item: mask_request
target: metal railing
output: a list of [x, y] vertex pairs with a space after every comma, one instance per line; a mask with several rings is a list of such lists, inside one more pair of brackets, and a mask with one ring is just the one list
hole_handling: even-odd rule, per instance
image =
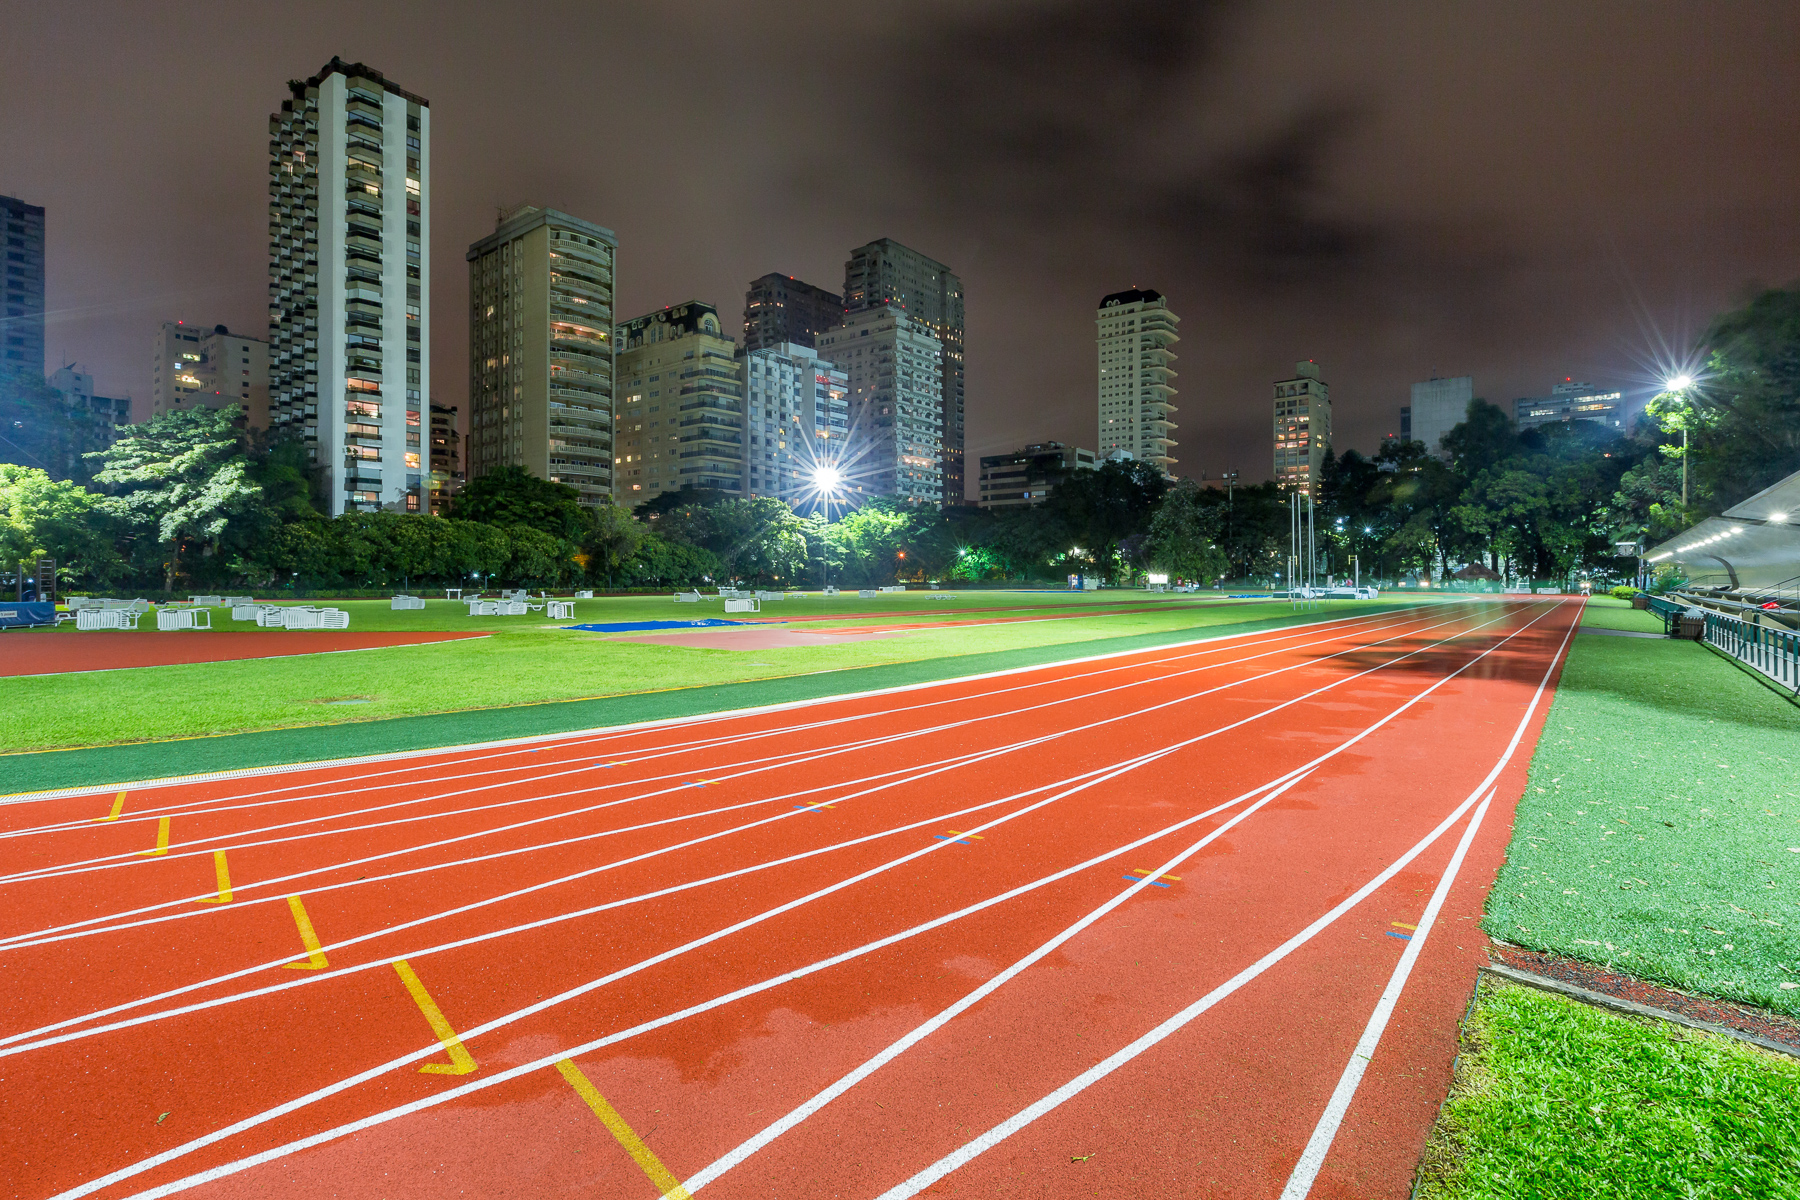
[[1789, 690], [1800, 694], [1800, 634], [1757, 624], [1715, 611], [1705, 611], [1704, 640]]

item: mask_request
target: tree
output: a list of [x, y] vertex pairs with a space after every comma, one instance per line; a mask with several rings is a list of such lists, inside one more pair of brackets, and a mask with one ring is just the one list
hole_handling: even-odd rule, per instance
[[591, 528], [582, 545], [582, 553], [587, 556], [586, 569], [591, 577], [598, 577], [610, 586], [613, 578], [637, 553], [651, 531], [628, 510], [616, 504], [606, 503], [591, 509]]
[[506, 466], [467, 482], [453, 499], [450, 517], [504, 527], [523, 525], [579, 545], [589, 533], [590, 521], [580, 502], [580, 492], [572, 486], [540, 479], [518, 466]]
[[1159, 503], [1151, 519], [1144, 552], [1146, 562], [1183, 580], [1200, 581], [1219, 578], [1228, 568], [1225, 555], [1217, 546], [1221, 523], [1216, 509], [1200, 502], [1203, 489], [1193, 480], [1183, 479], [1167, 492]]
[[22, 561], [44, 554], [57, 560], [59, 579], [104, 587], [118, 576], [124, 565], [115, 550], [106, 519], [96, 510], [100, 497], [75, 484], [52, 479], [46, 471], [12, 464], [0, 464], [0, 563], [10, 570]]
[[217, 552], [219, 538], [234, 518], [245, 511], [260, 497], [260, 490], [250, 479], [233, 422], [240, 412], [235, 405], [220, 409], [200, 408], [167, 413], [141, 425], [130, 426], [111, 448], [86, 455], [103, 466], [93, 479], [110, 490], [97, 507], [163, 550], [164, 589], [172, 591], [182, 568], [182, 553], [192, 543], [198, 543], [202, 553]]
[[1056, 521], [1075, 542], [1077, 556], [1093, 564], [1102, 575], [1115, 575], [1120, 565], [1119, 546], [1127, 538], [1144, 532], [1169, 482], [1149, 463], [1108, 461], [1091, 470], [1073, 472], [1057, 486], [1040, 511]]

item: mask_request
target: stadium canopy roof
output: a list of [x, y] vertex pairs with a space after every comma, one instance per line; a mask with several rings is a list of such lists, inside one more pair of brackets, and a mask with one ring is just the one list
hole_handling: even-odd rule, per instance
[[1791, 585], [1800, 577], [1800, 471], [1714, 517], [1710, 518], [1646, 551], [1645, 560], [1654, 567], [1672, 563], [1680, 566], [1691, 584], [1733, 589], [1760, 589]]

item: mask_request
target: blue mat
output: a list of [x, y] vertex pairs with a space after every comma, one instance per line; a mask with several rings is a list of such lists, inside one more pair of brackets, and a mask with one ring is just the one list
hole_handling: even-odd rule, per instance
[[1269, 594], [1232, 594], [1226, 597], [1232, 599], [1266, 599], [1273, 597]]
[[627, 632], [716, 627], [745, 625], [753, 622], [712, 619], [627, 622], [599, 624], [581, 624], [563, 627], [564, 629], [603, 632]]

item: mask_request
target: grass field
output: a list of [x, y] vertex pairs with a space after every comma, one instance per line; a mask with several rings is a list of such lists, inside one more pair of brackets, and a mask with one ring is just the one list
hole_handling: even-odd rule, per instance
[[[811, 597], [768, 603], [762, 616], [779, 616], [799, 630], [977, 621], [851, 644], [734, 651], [620, 641], [617, 635], [568, 630], [566, 625], [721, 617], [718, 602], [677, 606], [667, 597], [608, 598], [577, 602], [575, 621], [546, 623], [541, 616], [469, 618], [460, 602], [430, 601], [424, 611], [392, 612], [385, 601], [343, 601], [354, 631], [476, 631], [493, 635], [484, 639], [339, 654], [143, 668], [113, 672], [0, 679], [0, 705], [17, 718], [0, 725], [0, 751], [13, 752], [341, 723], [663, 691], [1054, 645], [1079, 653], [1079, 643], [1260, 621], [1310, 620], [1386, 605], [1337, 601], [1327, 613], [1295, 616], [1286, 602], [1235, 601], [1124, 593], [963, 592], [954, 601], [930, 600], [925, 594], [886, 594], [875, 600]], [[306, 634], [266, 633], [303, 647]]]
[[[1800, 1015], [1800, 708], [1715, 652], [1694, 642], [1585, 635], [1574, 638], [1517, 813], [1513, 842], [1488, 904], [1487, 931], [1509, 942], [1595, 962], [1644, 978]], [[1622, 621], [1645, 613], [1605, 612], [1603, 620]]]
[[1523, 1200], [1547, 1197], [1692, 1200], [1792, 1196], [1800, 1175], [1800, 1061], [1725, 1038], [1613, 1013], [1529, 988], [1483, 983], [1467, 1023], [1455, 1082], [1422, 1166], [1418, 1200]]

